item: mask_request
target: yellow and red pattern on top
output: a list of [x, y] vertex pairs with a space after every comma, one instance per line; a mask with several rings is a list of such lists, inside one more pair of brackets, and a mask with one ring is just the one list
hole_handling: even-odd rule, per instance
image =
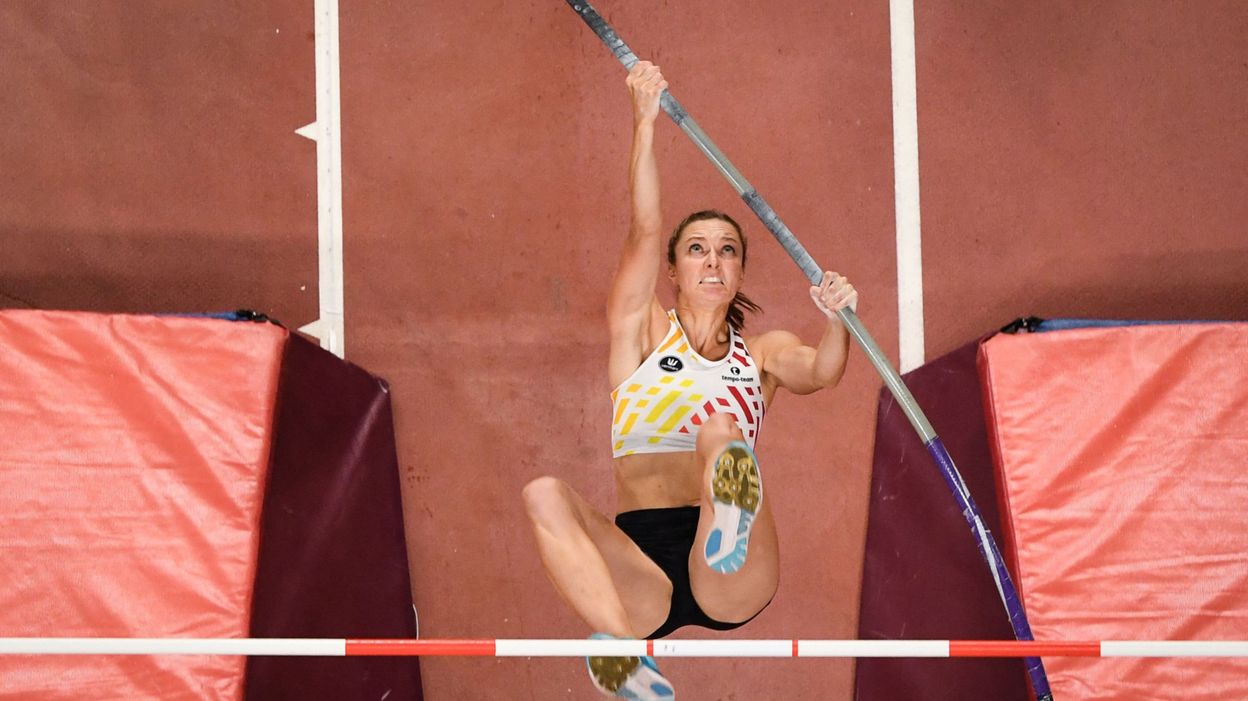
[[674, 311], [668, 311], [671, 329], [661, 343], [624, 382], [613, 391], [612, 449], [615, 457], [639, 453], [694, 451], [698, 427], [714, 413], [727, 412], [739, 426], [746, 441], [754, 447], [765, 411], [760, 374], [746, 345], [734, 329], [731, 334], [729, 352], [720, 360], [707, 360], [691, 349]]

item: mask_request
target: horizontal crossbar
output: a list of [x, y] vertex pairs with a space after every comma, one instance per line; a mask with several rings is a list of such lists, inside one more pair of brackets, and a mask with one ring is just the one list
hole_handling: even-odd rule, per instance
[[0, 638], [0, 655], [225, 655], [250, 656], [429, 656], [540, 657], [623, 656], [688, 657], [805, 657], [834, 658], [932, 657], [989, 658], [1038, 657], [1248, 657], [1248, 641], [1013, 641], [887, 640], [701, 640], [469, 639], [366, 639], [268, 638], [246, 639], [173, 638], [42, 638]]

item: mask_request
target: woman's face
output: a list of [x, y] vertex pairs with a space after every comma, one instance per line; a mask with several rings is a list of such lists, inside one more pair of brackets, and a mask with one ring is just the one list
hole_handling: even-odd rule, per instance
[[743, 283], [742, 244], [741, 237], [730, 223], [722, 220], [712, 219], [692, 222], [683, 229], [675, 247], [675, 263], [669, 267], [669, 275], [677, 287], [678, 295], [684, 295], [690, 302], [703, 301], [716, 305], [730, 303]]

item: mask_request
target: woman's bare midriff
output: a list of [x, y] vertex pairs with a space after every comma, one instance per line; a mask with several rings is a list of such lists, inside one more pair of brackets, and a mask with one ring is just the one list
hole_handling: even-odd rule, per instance
[[617, 512], [623, 512], [651, 508], [661, 508], [699, 505], [703, 491], [701, 484], [705, 467], [699, 464], [695, 451], [686, 452], [637, 454], [624, 456], [614, 459], [614, 465], [617, 488]]

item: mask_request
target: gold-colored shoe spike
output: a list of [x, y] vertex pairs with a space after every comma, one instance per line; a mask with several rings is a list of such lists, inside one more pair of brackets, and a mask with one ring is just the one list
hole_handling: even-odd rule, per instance
[[633, 672], [640, 664], [640, 657], [589, 657], [589, 666], [591, 673], [598, 684], [611, 693], [615, 693], [625, 682]]
[[730, 446], [723, 451], [717, 460], [712, 482], [712, 490], [716, 499], [726, 503], [731, 503], [752, 514], [758, 509], [761, 496], [761, 486], [757, 466], [749, 452], [737, 446]]

